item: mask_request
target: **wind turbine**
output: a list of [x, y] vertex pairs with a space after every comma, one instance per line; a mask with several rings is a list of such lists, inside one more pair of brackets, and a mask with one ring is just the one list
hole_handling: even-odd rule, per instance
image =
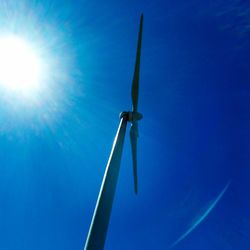
[[142, 36], [143, 22], [143, 15], [142, 13], [140, 20], [136, 58], [134, 73], [131, 92], [132, 102], [132, 111], [125, 111], [120, 114], [120, 123], [113, 144], [109, 159], [107, 164], [102, 183], [96, 205], [86, 241], [84, 250], [100, 250], [104, 249], [105, 242], [112, 208], [113, 201], [117, 183], [119, 173], [120, 165], [124, 142], [127, 124], [129, 122], [132, 124], [130, 130], [130, 138], [131, 144], [133, 165], [134, 187], [135, 193], [138, 194], [137, 159], [137, 150], [138, 128], [138, 120], [142, 119], [143, 116], [137, 111], [138, 107], [139, 82], [140, 62]]

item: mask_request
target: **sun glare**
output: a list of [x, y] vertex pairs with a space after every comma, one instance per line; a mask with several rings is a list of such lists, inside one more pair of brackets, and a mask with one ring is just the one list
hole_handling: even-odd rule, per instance
[[36, 53], [29, 44], [29, 43], [22, 39], [18, 37], [12, 36], [7, 37], [1, 37], [0, 40], [0, 86], [4, 88], [4, 90], [15, 92], [19, 94], [23, 94], [28, 96], [33, 94], [39, 90], [39, 82], [41, 74], [41, 63]]

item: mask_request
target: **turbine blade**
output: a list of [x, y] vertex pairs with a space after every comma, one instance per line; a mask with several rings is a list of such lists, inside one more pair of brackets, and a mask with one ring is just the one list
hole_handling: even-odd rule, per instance
[[130, 130], [130, 138], [132, 154], [133, 167], [134, 185], [134, 190], [137, 195], [138, 192], [138, 183], [137, 166], [137, 148], [138, 130], [138, 126], [137, 122], [133, 122], [131, 127]]
[[139, 80], [140, 66], [141, 48], [142, 38], [143, 20], [143, 15], [142, 13], [140, 20], [140, 25], [138, 37], [138, 42], [137, 46], [136, 59], [134, 73], [132, 85], [131, 95], [132, 97], [132, 111], [137, 111], [138, 103], [139, 85]]

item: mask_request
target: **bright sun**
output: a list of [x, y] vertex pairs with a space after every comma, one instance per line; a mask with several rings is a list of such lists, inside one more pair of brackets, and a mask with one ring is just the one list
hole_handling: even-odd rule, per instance
[[39, 90], [39, 82], [41, 75], [41, 63], [38, 57], [35, 52], [29, 44], [29, 43], [16, 36], [11, 36], [7, 37], [0, 37], [0, 86], [8, 91], [17, 92], [18, 94], [31, 95]]

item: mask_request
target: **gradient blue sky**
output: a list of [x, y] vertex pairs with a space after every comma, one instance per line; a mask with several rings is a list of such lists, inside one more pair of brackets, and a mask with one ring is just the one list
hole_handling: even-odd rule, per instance
[[68, 1], [11, 1], [3, 0], [0, 4], [0, 34], [14, 33], [29, 40], [41, 50], [52, 71], [47, 80], [48, 90], [33, 103], [10, 96], [0, 96], [0, 250], [77, 250], [83, 248], [105, 167], [119, 121], [119, 113], [131, 107], [130, 92], [134, 63], [138, 27], [141, 11], [145, 16], [142, 55], [139, 109], [145, 117], [140, 123], [140, 134], [138, 152], [139, 196], [134, 196], [130, 147], [127, 135], [121, 169], [106, 245], [106, 250], [165, 250], [174, 242], [197, 220], [230, 180], [230, 186], [215, 208], [195, 230], [174, 248], [181, 250], [227, 250], [232, 249], [243, 250], [250, 249], [249, 148], [250, 46], [250, 4], [246, 1], [183, 1], [143, 0], [137, 1]]

